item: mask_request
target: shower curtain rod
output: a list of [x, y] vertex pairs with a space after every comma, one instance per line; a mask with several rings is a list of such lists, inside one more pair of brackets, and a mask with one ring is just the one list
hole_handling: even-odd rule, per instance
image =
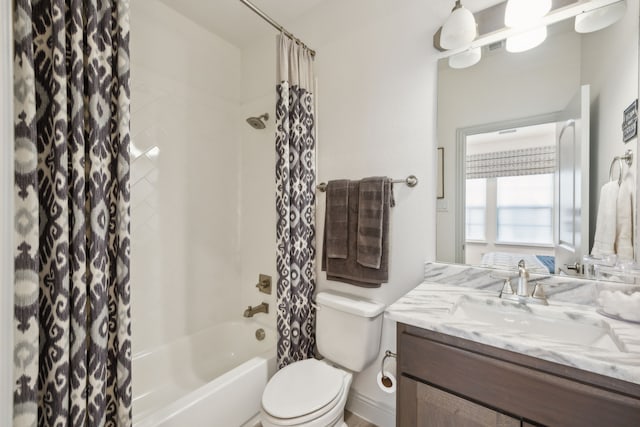
[[315, 57], [316, 52], [312, 49], [307, 46], [306, 44], [296, 37], [264, 12], [248, 0], [240, 0], [241, 4], [242, 3], [267, 22], [275, 28], [283, 33], [301, 45], [309, 51], [312, 57]]

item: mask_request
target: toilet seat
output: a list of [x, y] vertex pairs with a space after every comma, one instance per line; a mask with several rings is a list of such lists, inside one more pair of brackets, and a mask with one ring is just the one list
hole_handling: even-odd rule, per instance
[[272, 377], [264, 391], [262, 399], [262, 412], [268, 424], [282, 426], [310, 425], [321, 420], [329, 425], [329, 420], [337, 417], [341, 419], [352, 376], [348, 373], [315, 359], [309, 359], [302, 361], [296, 362], [280, 370]]

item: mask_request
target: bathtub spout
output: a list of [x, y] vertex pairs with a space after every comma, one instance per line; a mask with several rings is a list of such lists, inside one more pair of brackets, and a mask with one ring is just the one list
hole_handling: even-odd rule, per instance
[[250, 306], [244, 311], [243, 316], [249, 318], [260, 312], [269, 313], [269, 304], [264, 302], [259, 305], [255, 307]]

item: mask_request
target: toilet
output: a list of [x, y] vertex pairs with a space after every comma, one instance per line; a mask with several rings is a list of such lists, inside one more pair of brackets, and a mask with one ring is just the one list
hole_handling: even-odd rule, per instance
[[309, 359], [292, 363], [278, 371], [266, 385], [262, 397], [260, 419], [263, 427], [295, 426], [316, 427], [346, 427], [344, 420], [344, 411], [354, 371], [359, 372], [376, 359], [379, 352], [384, 304], [334, 292], [322, 292], [317, 294], [316, 338], [318, 349], [324, 360]]

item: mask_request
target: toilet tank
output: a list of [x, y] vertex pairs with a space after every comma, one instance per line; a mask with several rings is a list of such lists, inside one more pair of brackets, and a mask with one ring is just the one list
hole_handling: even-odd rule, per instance
[[329, 292], [317, 293], [316, 300], [318, 307], [316, 321], [316, 339], [319, 353], [330, 361], [355, 372], [360, 372], [378, 356], [380, 344], [383, 315], [385, 304], [360, 298], [355, 296]]

